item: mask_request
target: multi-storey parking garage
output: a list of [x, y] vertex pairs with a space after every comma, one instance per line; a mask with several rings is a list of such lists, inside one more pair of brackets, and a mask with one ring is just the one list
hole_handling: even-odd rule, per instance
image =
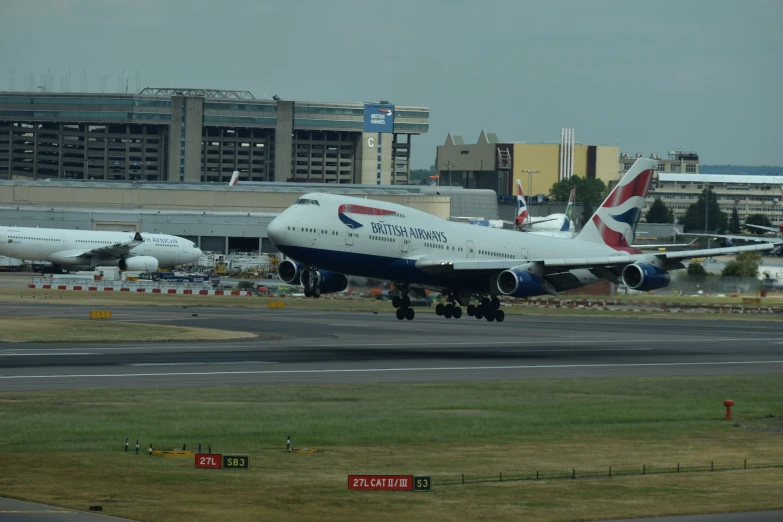
[[237, 169], [242, 181], [262, 181], [381, 184], [406, 184], [409, 178], [411, 137], [428, 131], [429, 112], [426, 107], [395, 106], [387, 102], [343, 104], [254, 99], [249, 92], [196, 89], [147, 89], [136, 95], [121, 94], [3, 93], [0, 97], [0, 179], [42, 179], [212, 182], [227, 181]]

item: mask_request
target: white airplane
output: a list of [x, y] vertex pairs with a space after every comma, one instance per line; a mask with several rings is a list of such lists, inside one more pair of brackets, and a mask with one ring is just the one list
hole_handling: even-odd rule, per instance
[[468, 222], [472, 225], [503, 229], [507, 226], [511, 228], [525, 226], [524, 232], [553, 237], [570, 238], [574, 235], [571, 227], [574, 222], [573, 215], [575, 189], [572, 189], [565, 213], [561, 214], [553, 214], [543, 217], [533, 218], [528, 215], [526, 203], [520, 182], [517, 180], [518, 193], [517, 198], [517, 215], [514, 222], [499, 220], [490, 220], [470, 218], [452, 218], [453, 221]]
[[[498, 296], [525, 298], [576, 288], [605, 279], [624, 283], [628, 288], [645, 291], [666, 287], [670, 281], [669, 270], [684, 268], [682, 260], [754, 250], [771, 250], [775, 245], [763, 244], [738, 247], [670, 252], [644, 253], [631, 247], [634, 227], [641, 213], [656, 164], [653, 160], [641, 158], [635, 163], [574, 239], [564, 239], [454, 223], [402, 205], [325, 193], [309, 193], [300, 198], [267, 226], [268, 238], [289, 258], [278, 265], [279, 278], [286, 283], [302, 283], [307, 297], [343, 291], [348, 285], [346, 274], [392, 281], [400, 291], [393, 301], [398, 319], [414, 319], [415, 312], [410, 306], [409, 291], [424, 288], [440, 291], [448, 296], [448, 304], [436, 307], [438, 315], [459, 318], [462, 314], [461, 306], [467, 306], [467, 313], [480, 319], [503, 321], [504, 315]], [[472, 297], [478, 299], [479, 306], [471, 304]]]
[[59, 271], [64, 267], [75, 269], [100, 266], [119, 266], [121, 270], [140, 271], [155, 271], [160, 267], [168, 267], [196, 261], [202, 254], [201, 250], [191, 241], [172, 235], [126, 232], [77, 230], [1, 226], [0, 231], [0, 255], [27, 260], [52, 262], [52, 272]]
[[[529, 216], [523, 190], [520, 180], [516, 179], [517, 191], [517, 214], [514, 224], [518, 227], [525, 225], [528, 232], [541, 231], [550, 231], [567, 232], [573, 220], [573, 205], [575, 190], [573, 188], [569, 198], [569, 204], [571, 207], [571, 214], [568, 218], [568, 207], [565, 214], [552, 214], [541, 217], [535, 217]], [[541, 225], [544, 223], [551, 223], [548, 225]]]

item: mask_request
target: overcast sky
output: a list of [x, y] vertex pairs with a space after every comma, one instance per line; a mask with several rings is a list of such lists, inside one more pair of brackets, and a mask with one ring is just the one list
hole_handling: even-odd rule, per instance
[[258, 98], [277, 94], [285, 99], [342, 102], [389, 100], [398, 105], [420, 105], [430, 107], [430, 133], [413, 140], [413, 168], [426, 168], [434, 162], [435, 149], [451, 131], [474, 143], [483, 128], [507, 141], [559, 141], [561, 127], [575, 128], [576, 142], [619, 145], [622, 152], [665, 153], [670, 150], [696, 150], [706, 164], [783, 165], [783, 29], [783, 3], [779, 0], [646, 0], [562, 0], [544, 1], [502, 0], [328, 0], [219, 1], [209, 0], [0, 0], [0, 90], [8, 89], [8, 70], [16, 68], [16, 90], [22, 90], [24, 73], [52, 72], [55, 90], [60, 90], [60, 77], [71, 69], [71, 91], [79, 91], [81, 70], [87, 69], [90, 91], [100, 91], [100, 76], [106, 73], [110, 92], [116, 92], [118, 71], [124, 69], [132, 92], [138, 70], [143, 86], [194, 87], [249, 90]]

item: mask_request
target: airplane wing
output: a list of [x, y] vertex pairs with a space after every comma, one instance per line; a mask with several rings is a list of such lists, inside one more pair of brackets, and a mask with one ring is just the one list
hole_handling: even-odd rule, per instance
[[770, 227], [758, 225], [750, 224], [745, 224], [742, 226], [755, 228], [771, 232], [775, 232], [776, 234], [780, 230], [773, 227]]
[[[553, 221], [560, 219], [561, 218], [549, 218], [545, 219], [541, 218], [532, 218], [525, 221], [522, 225], [533, 225], [546, 222]], [[505, 221], [504, 219], [503, 223], [510, 225], [516, 225], [515, 221]]]
[[620, 253], [614, 256], [603, 257], [524, 259], [511, 260], [507, 259], [444, 259], [420, 258], [415, 261], [416, 268], [432, 274], [475, 277], [481, 275], [490, 275], [494, 272], [500, 272], [520, 265], [533, 263], [541, 266], [544, 277], [548, 279], [550, 275], [557, 274], [580, 268], [609, 272], [636, 262], [650, 262], [656, 258], [668, 270], [683, 267], [681, 261], [692, 258], [708, 257], [738, 253], [748, 251], [763, 251], [776, 249], [776, 244], [769, 242], [768, 243], [735, 247], [641, 254], [628, 254]]
[[[634, 248], [645, 249], [657, 248], [686, 247], [693, 245], [696, 241], [696, 238], [689, 243], [665, 244], [654, 244], [650, 243], [648, 244], [637, 244], [635, 243], [631, 245]], [[715, 235], [711, 237], [716, 237]]]
[[67, 257], [77, 258], [82, 257], [115, 258], [120, 258], [127, 255], [132, 249], [144, 242], [143, 238], [139, 232], [136, 232], [134, 238], [130, 241], [123, 243], [116, 243], [116, 244], [84, 251], [73, 251], [73, 253]]
[[768, 236], [767, 237], [751, 236], [726, 235], [714, 234], [689, 233], [683, 233], [678, 235], [686, 236], [701, 237], [706, 237], [718, 240], [718, 239], [739, 240], [753, 242], [774, 242], [777, 240]]

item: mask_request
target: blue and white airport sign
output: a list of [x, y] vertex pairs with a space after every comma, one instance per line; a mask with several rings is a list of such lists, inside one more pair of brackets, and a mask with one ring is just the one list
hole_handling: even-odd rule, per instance
[[364, 132], [393, 133], [394, 129], [393, 123], [394, 119], [394, 106], [387, 104], [365, 104], [364, 109]]

